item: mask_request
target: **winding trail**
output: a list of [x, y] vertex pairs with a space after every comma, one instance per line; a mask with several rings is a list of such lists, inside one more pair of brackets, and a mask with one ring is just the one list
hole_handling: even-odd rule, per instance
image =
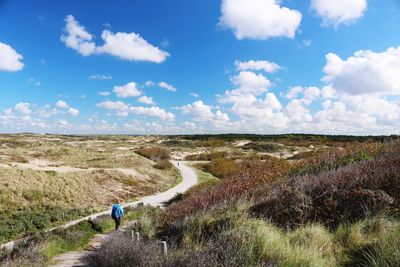
[[[134, 202], [129, 202], [121, 205], [126, 208], [129, 207], [134, 208], [141, 205], [148, 205], [158, 207], [162, 207], [165, 205], [164, 203], [172, 199], [176, 194], [183, 193], [193, 186], [197, 184], [198, 181], [197, 176], [194, 170], [186, 165], [186, 162], [180, 161], [170, 161], [180, 172], [182, 177], [182, 181], [178, 184], [172, 188], [164, 192], [158, 193], [148, 196], [146, 196]], [[67, 228], [74, 225], [86, 220], [92, 220], [100, 216], [107, 215], [111, 214], [111, 209], [105, 211], [93, 214], [67, 223], [61, 226], [55, 227], [48, 230], [45, 232], [50, 232], [58, 229]], [[12, 241], [5, 244], [0, 245], [0, 249], [12, 250], [14, 246], [16, 241]], [[82, 266], [80, 265], [70, 265], [56, 265], [61, 267], [74, 266]]]

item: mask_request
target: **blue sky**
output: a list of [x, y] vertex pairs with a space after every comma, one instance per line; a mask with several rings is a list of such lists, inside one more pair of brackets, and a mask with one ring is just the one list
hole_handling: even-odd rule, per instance
[[263, 133], [388, 134], [400, 134], [400, 3], [395, 0], [339, 0], [334, 2], [321, 0], [293, 1], [258, 0], [196, 0], [56, 1], [0, 0], [0, 74], [1, 88], [0, 111], [0, 132], [39, 132], [78, 134], [111, 133], [145, 134], [204, 133], [242, 132]]

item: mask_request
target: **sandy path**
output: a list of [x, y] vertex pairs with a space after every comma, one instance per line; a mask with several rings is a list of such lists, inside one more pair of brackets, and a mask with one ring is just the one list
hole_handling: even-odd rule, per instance
[[[182, 180], [179, 184], [172, 188], [166, 191], [161, 193], [157, 193], [153, 195], [144, 197], [139, 200], [134, 202], [130, 202], [123, 204], [123, 207], [136, 207], [143, 204], [153, 206], [163, 206], [165, 202], [173, 198], [176, 194], [185, 192], [186, 191], [197, 183], [197, 176], [194, 170], [186, 165], [186, 162], [171, 161], [174, 166], [179, 170], [182, 176]], [[62, 228], [67, 228], [71, 226], [75, 225], [83, 221], [91, 219], [92, 220], [103, 215], [107, 215], [111, 214], [111, 209], [105, 211], [90, 215], [80, 219], [69, 222], [61, 226], [55, 227], [46, 231], [48, 232]], [[0, 246], [0, 249], [6, 248], [4, 249], [10, 250], [14, 247], [15, 241], [12, 241], [7, 243]]]

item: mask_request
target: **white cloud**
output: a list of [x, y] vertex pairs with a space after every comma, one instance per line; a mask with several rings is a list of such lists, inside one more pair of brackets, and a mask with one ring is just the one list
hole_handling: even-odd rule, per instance
[[179, 110], [185, 115], [190, 115], [192, 116], [194, 121], [209, 121], [213, 119], [214, 118], [214, 114], [212, 111], [212, 107], [203, 103], [201, 100], [200, 100], [187, 105], [176, 108]]
[[129, 112], [130, 112], [137, 115], [143, 115], [148, 116], [157, 117], [163, 120], [172, 121], [176, 120], [175, 119], [175, 115], [170, 112], [168, 112], [161, 108], [157, 107], [142, 107], [138, 106], [140, 107], [130, 107]]
[[199, 94], [198, 94], [194, 92], [190, 93], [191, 96], [197, 98], [199, 97]]
[[238, 61], [238, 59], [235, 63], [237, 70], [242, 71], [250, 70], [251, 71], [260, 71], [260, 70], [264, 71], [268, 73], [273, 73], [282, 68], [277, 64], [273, 62], [270, 62], [266, 60], [251, 60], [244, 62]]
[[266, 39], [274, 37], [283, 37], [294, 38], [301, 21], [302, 16], [300, 12], [289, 8], [280, 6], [280, 1], [276, 0], [222, 0], [221, 10], [220, 25], [233, 30], [237, 39]]
[[[307, 88], [299, 86], [294, 86], [296, 87], [291, 88], [287, 94], [286, 96], [287, 98], [292, 100], [296, 99], [300, 101], [302, 103], [308, 105], [319, 98], [321, 95], [321, 91], [319, 88], [315, 87], [307, 87]], [[300, 99], [299, 100], [300, 95], [304, 96]]]
[[321, 0], [311, 0], [311, 8], [316, 11], [317, 15], [321, 17], [323, 20], [324, 25], [333, 25], [336, 27], [341, 24], [347, 24], [355, 21], [363, 16], [367, 8], [367, 0], [337, 0], [333, 1]]
[[67, 109], [69, 108], [69, 104], [62, 100], [58, 100], [56, 103], [56, 107], [63, 109]]
[[167, 83], [163, 81], [159, 83], [158, 86], [167, 90], [170, 91], [174, 92], [178, 90], [173, 86], [172, 85]]
[[21, 61], [23, 57], [14, 50], [10, 45], [0, 42], [0, 71], [14, 72], [17, 71], [21, 70], [24, 66], [24, 65]]
[[149, 116], [153, 117], [157, 117], [163, 120], [172, 121], [175, 119], [175, 115], [170, 112], [168, 112], [161, 108], [157, 107], [150, 107], [132, 106], [121, 101], [107, 101], [99, 103], [95, 106], [106, 109], [117, 111], [117, 115], [119, 116], [126, 117], [129, 113], [139, 115]]
[[204, 123], [211, 123], [212, 126], [218, 128], [222, 128], [225, 126], [230, 124], [230, 119], [227, 113], [225, 113], [219, 110], [215, 112], [212, 111], [213, 107], [205, 104], [200, 100], [184, 106], [178, 107], [176, 109], [180, 110], [183, 115], [187, 115], [191, 116], [193, 121]]
[[111, 80], [112, 78], [112, 76], [111, 75], [97, 74], [92, 74], [94, 75], [90, 75], [89, 78], [89, 79], [96, 80]]
[[146, 81], [145, 84], [146, 87], [151, 87], [155, 86], [155, 83], [154, 82], [149, 80], [150, 81]]
[[400, 95], [400, 47], [395, 48], [391, 47], [384, 52], [378, 53], [368, 50], [361, 50], [354, 53], [354, 55], [344, 60], [335, 54], [329, 53], [326, 57], [327, 62], [324, 68], [325, 75], [322, 80], [331, 85], [337, 91], [354, 95], [371, 94], [371, 93], [381, 95], [385, 94], [392, 95]]
[[100, 96], [109, 96], [110, 94], [110, 92], [106, 91], [102, 91], [98, 93]]
[[30, 103], [21, 103], [23, 102], [16, 104], [14, 108], [17, 111], [21, 113], [26, 115], [31, 114]]
[[78, 111], [80, 110], [71, 107], [68, 109], [68, 113], [72, 116], [78, 116], [80, 112]]
[[117, 97], [120, 98], [136, 97], [141, 95], [143, 93], [137, 88], [137, 84], [135, 82], [131, 82], [121, 86], [116, 86], [113, 88], [113, 92], [116, 93]]
[[128, 105], [125, 103], [121, 101], [105, 101], [100, 103], [99, 103], [95, 106], [102, 108], [111, 110], [115, 110], [124, 111], [128, 110]]
[[256, 74], [252, 72], [246, 71], [241, 71], [238, 75], [231, 77], [231, 82], [238, 88], [230, 91], [225, 91], [225, 93], [222, 97], [221, 95], [219, 101], [221, 103], [230, 103], [235, 102], [238, 97], [242, 98], [246, 98], [250, 95], [254, 95], [257, 96], [268, 91], [272, 84], [266, 77], [261, 74]]
[[292, 87], [289, 91], [286, 96], [289, 99], [294, 99], [298, 97], [298, 95], [304, 92], [304, 88], [300, 86], [294, 86], [296, 87]]
[[75, 19], [72, 15], [68, 15], [65, 19], [66, 25], [64, 30], [67, 35], [61, 35], [61, 41], [65, 43], [66, 46], [73, 49], [77, 51], [82, 55], [87, 56], [92, 54], [96, 51], [96, 46], [94, 42], [92, 42], [93, 37], [90, 33], [86, 31], [85, 27], [80, 25]]
[[142, 96], [137, 99], [138, 101], [138, 102], [150, 105], [155, 105], [155, 103], [152, 98], [153, 97], [146, 96]]
[[120, 32], [114, 33], [108, 30], [103, 30], [101, 37], [104, 42], [102, 46], [97, 46], [93, 41], [93, 35], [88, 32], [85, 27], [79, 24], [72, 15], [69, 15], [65, 18], [66, 26], [64, 30], [66, 32], [61, 37], [61, 41], [65, 43], [67, 47], [74, 49], [84, 56], [88, 56], [94, 54], [108, 54], [119, 58], [123, 60], [134, 61], [148, 61], [158, 63], [163, 63], [170, 54], [151, 44], [144, 39], [137, 33], [128, 33]]
[[290, 101], [288, 105], [285, 108], [285, 113], [288, 117], [289, 118], [291, 123], [298, 124], [302, 124], [304, 125], [312, 121], [312, 116], [309, 110], [303, 106], [303, 102], [297, 99], [293, 99], [295, 100]]
[[103, 46], [97, 48], [97, 53], [106, 53], [117, 57], [124, 60], [135, 61], [148, 61], [158, 63], [163, 63], [170, 54], [150, 44], [137, 33], [125, 33], [121, 32], [113, 33], [107, 30], [104, 30], [101, 36], [104, 41], [105, 42]]

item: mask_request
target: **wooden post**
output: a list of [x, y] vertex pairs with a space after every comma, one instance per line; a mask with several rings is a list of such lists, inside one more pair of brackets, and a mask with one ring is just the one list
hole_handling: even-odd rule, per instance
[[168, 252], [167, 246], [167, 242], [166, 241], [162, 241], [160, 242], [161, 246], [161, 251], [162, 255], [167, 256]]
[[131, 230], [131, 239], [133, 242], [135, 237], [134, 230]]
[[136, 242], [139, 242], [140, 240], [140, 236], [139, 232], [135, 232], [136, 240]]

